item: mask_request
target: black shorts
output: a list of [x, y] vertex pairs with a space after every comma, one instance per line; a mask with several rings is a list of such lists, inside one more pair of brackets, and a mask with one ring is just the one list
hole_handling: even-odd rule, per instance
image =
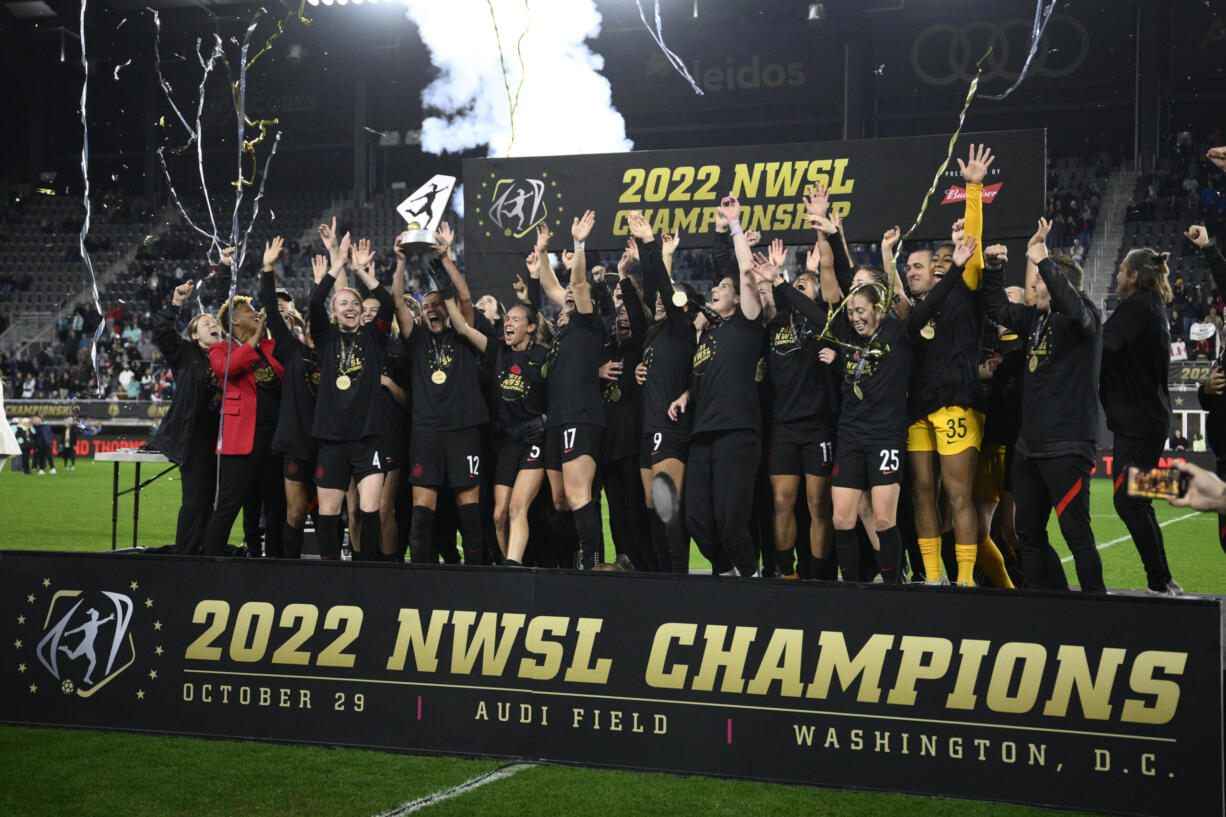
[[604, 428], [590, 424], [573, 424], [546, 429], [545, 445], [545, 467], [550, 470], [561, 470], [563, 463], [572, 461], [582, 456], [590, 456], [594, 461], [598, 461], [602, 443]]
[[284, 479], [295, 482], [308, 483], [312, 482], [312, 476], [315, 469], [315, 463], [285, 455], [283, 458], [283, 475]]
[[386, 393], [380, 395], [383, 405], [383, 420], [378, 445], [383, 471], [389, 472], [400, 468], [404, 452], [403, 436], [404, 418], [404, 412], [390, 395]]
[[835, 459], [835, 424], [818, 418], [805, 418], [800, 420], [788, 422], [777, 422], [772, 426], [769, 447], [769, 475], [780, 475], [830, 477]]
[[544, 469], [543, 446], [539, 444], [528, 444], [509, 438], [497, 441], [494, 484], [503, 486], [512, 487], [520, 471]]
[[644, 433], [640, 448], [639, 465], [641, 469], [650, 469], [653, 465], [669, 459], [675, 459], [686, 463], [689, 446], [689, 436], [687, 432], [680, 429], [670, 429], [662, 431]]
[[467, 488], [479, 485], [481, 480], [482, 456], [481, 436], [478, 426], [464, 429], [442, 432], [419, 431], [412, 434], [409, 448], [410, 482], [414, 486], [434, 487]]
[[382, 461], [377, 447], [378, 437], [372, 436], [350, 441], [335, 441], [319, 440], [314, 481], [317, 487], [326, 489], [347, 490], [351, 479], [356, 483], [368, 475], [382, 472]]
[[839, 440], [837, 444], [837, 454], [832, 472], [832, 486], [860, 490], [901, 483], [906, 455], [905, 439], [883, 443], [865, 444]]

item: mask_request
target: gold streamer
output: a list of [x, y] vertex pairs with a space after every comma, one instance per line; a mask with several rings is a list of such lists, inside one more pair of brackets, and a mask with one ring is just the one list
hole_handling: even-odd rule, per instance
[[510, 155], [515, 139], [515, 116], [519, 101], [519, 96], [525, 79], [526, 69], [522, 54], [522, 42], [529, 30], [531, 24], [529, 0], [525, 0], [525, 7], [528, 14], [528, 20], [517, 41], [517, 54], [520, 70], [520, 76], [518, 85], [513, 98], [511, 92], [506, 64], [501, 42], [501, 37], [492, 0], [486, 0], [489, 10], [494, 31], [505, 88], [508, 101], [510, 135], [506, 155]]

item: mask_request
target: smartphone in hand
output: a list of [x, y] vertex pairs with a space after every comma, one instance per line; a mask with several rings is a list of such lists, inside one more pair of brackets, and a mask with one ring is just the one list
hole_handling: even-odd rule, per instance
[[1171, 499], [1184, 496], [1187, 492], [1189, 479], [1188, 475], [1174, 468], [1141, 469], [1130, 465], [1127, 476], [1127, 495], [1146, 498]]

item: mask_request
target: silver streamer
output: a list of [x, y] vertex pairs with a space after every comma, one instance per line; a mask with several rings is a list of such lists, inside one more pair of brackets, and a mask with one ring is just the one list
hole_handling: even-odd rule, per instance
[[704, 95], [703, 91], [698, 85], [679, 56], [669, 49], [663, 41], [660, 0], [655, 0], [654, 10], [655, 30], [648, 23], [640, 0], [635, 0], [642, 20], [650, 35], [676, 70], [689, 82], [696, 94]]

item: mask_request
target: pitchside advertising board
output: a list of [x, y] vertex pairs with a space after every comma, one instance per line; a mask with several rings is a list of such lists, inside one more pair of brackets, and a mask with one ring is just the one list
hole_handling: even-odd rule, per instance
[[1223, 813], [1222, 610], [1218, 599], [1060, 595], [720, 580], [716, 578], [510, 571], [498, 569], [241, 561], [0, 551], [1, 716], [4, 722], [326, 744], [512, 758], [1020, 802], [1133, 815]]
[[[537, 225], [544, 223], [557, 235], [553, 248], [568, 248], [571, 220], [589, 208], [597, 213], [596, 225], [586, 243], [589, 250], [621, 250], [629, 237], [626, 218], [629, 211], [640, 210], [657, 233], [682, 231], [684, 248], [710, 246], [720, 199], [730, 193], [742, 203], [742, 226], [792, 245], [812, 243], [814, 231], [806, 225], [803, 197], [806, 187], [820, 182], [830, 189], [831, 210], [843, 217], [850, 242], [878, 242], [887, 226], [909, 227], [950, 145], [947, 136], [934, 136], [566, 156], [464, 160], [465, 245], [468, 255], [529, 252]], [[970, 144], [988, 143], [996, 157], [984, 181], [985, 236], [1001, 239], [1030, 236], [1045, 208], [1045, 130], [1021, 130], [963, 134], [954, 145], [953, 156], [966, 158]], [[951, 223], [962, 215], [966, 192], [956, 160], [951, 160], [928, 201], [926, 217], [911, 237], [922, 240], [948, 239]]]

